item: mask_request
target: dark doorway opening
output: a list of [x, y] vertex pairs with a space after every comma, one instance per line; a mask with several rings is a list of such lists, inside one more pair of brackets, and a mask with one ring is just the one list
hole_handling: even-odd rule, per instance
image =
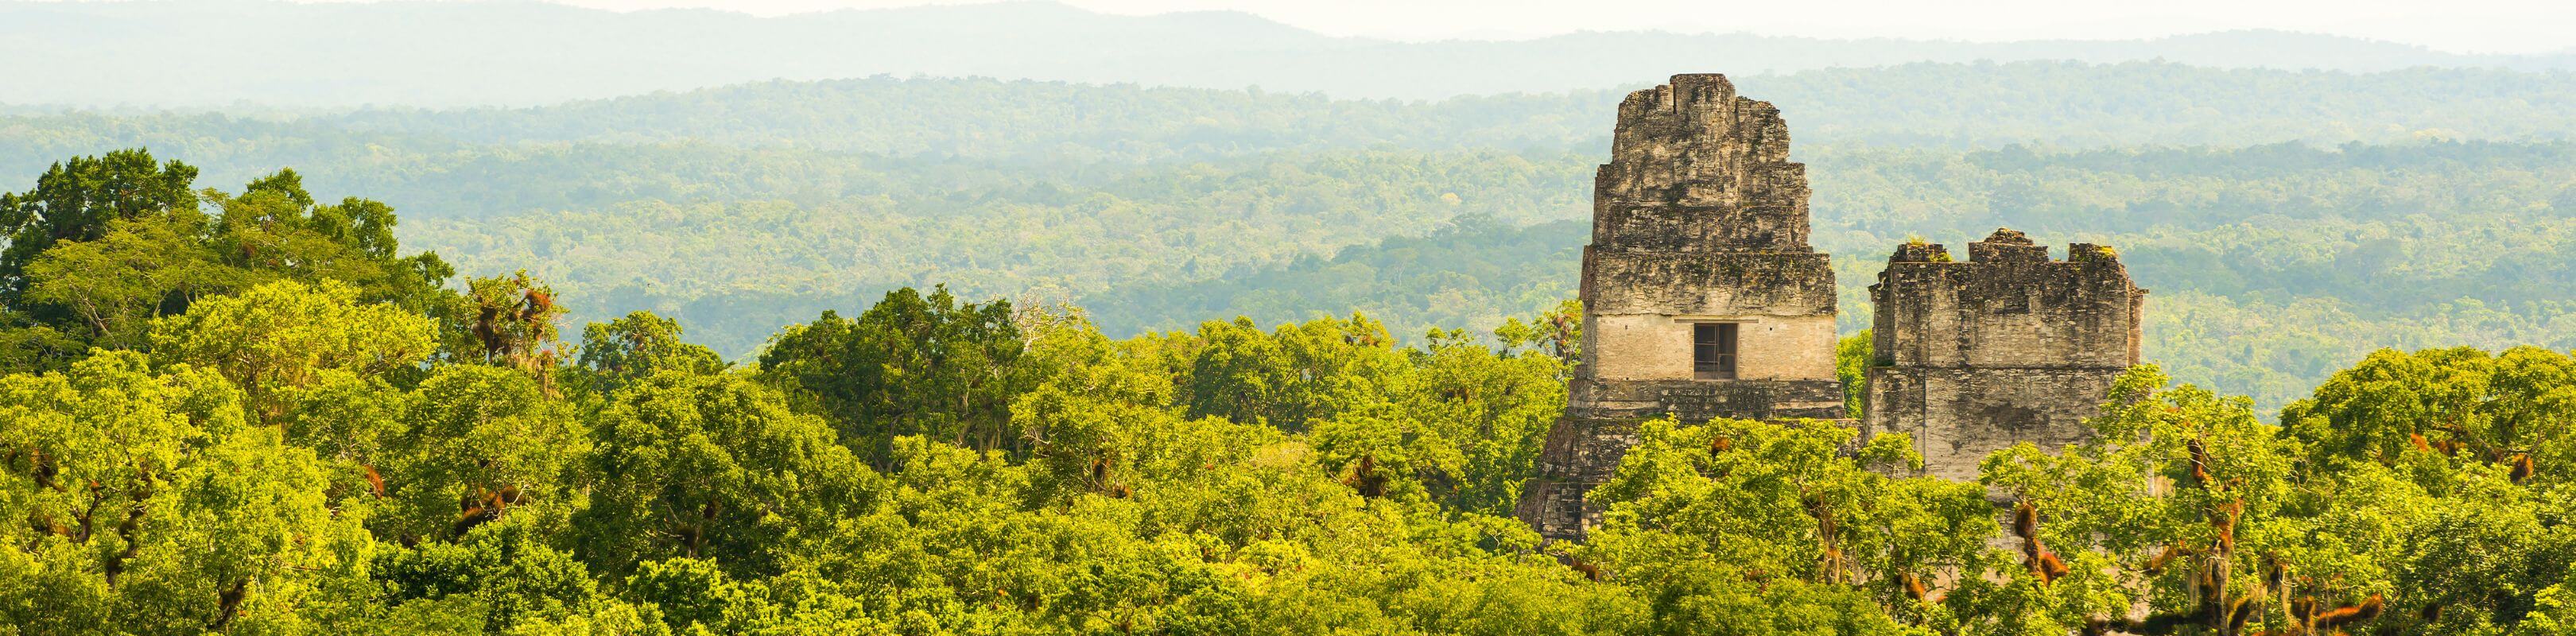
[[1738, 323], [1700, 323], [1693, 325], [1693, 357], [1695, 377], [1704, 380], [1729, 380], [1737, 378]]

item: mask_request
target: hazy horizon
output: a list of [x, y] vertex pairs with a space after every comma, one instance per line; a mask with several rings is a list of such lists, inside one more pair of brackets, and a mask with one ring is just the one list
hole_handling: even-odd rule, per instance
[[[2552, 72], [2576, 70], [2576, 53], [2458, 54], [2420, 43], [2442, 41], [2444, 19], [2397, 8], [2290, 14], [2264, 8], [2223, 15], [2194, 0], [2157, 16], [2135, 16], [2127, 9], [2040, 9], [2020, 0], [1911, 19], [1911, 9], [1876, 10], [1873, 0], [1835, 0], [1850, 14], [1872, 16], [1835, 29], [1801, 27], [1815, 9], [1769, 6], [1733, 11], [1683, 9], [1669, 0], [1616, 0], [1576, 13], [1545, 3], [1511, 2], [1472, 12], [1451, 0], [1420, 0], [1365, 12], [1342, 0], [1300, 4], [1221, 0], [1079, 0], [972, 3], [914, 0], [757, 0], [675, 11], [616, 11], [717, 3], [706, 0], [402, 0], [359, 4], [278, 0], [145, 0], [108, 2], [0, 1], [0, 103], [21, 106], [521, 106], [768, 81], [872, 77], [979, 77], [1325, 94], [1336, 98], [1407, 99], [1633, 88], [1678, 72], [1723, 72], [1744, 76], [1910, 64], [2051, 61], [2087, 63], [2162, 62], [2206, 68], [2368, 73], [2437, 67]], [[2561, 50], [2561, 37], [2515, 39], [2516, 30], [2576, 22], [2576, 9], [2539, 8], [2469, 29], [2491, 49]], [[2388, 39], [2355, 21], [2412, 17], [2425, 24], [2412, 39]], [[1515, 40], [1429, 39], [1442, 36], [1508, 33], [1549, 36]], [[2445, 15], [2507, 9], [2493, 1]], [[837, 7], [854, 11], [756, 16]]]
[[[2566, 52], [2576, 44], [2576, 3], [2517, 0], [2467, 0], [2436, 5], [2399, 0], [2297, 1], [2176, 0], [2152, 5], [2106, 1], [1988, 0], [1971, 5], [1890, 0], [1829, 0], [1795, 3], [1712, 3], [1687, 0], [1607, 0], [1579, 3], [1509, 0], [1049, 0], [1103, 13], [1136, 16], [1205, 11], [1237, 11], [1325, 35], [1415, 41], [1458, 39], [1528, 39], [1588, 31], [1665, 31], [1681, 33], [1739, 33], [1836, 39], [1873, 38], [1991, 42], [2038, 40], [2135, 40], [2233, 30], [2277, 30], [2380, 40], [2460, 54], [2536, 54]], [[839, 10], [993, 3], [997, 0], [523, 0], [618, 11], [683, 8], [710, 9], [769, 16]], [[385, 0], [292, 0], [298, 2], [376, 2]], [[474, 2], [486, 0], [392, 0], [410, 2]], [[33, 0], [39, 2], [132, 0]]]

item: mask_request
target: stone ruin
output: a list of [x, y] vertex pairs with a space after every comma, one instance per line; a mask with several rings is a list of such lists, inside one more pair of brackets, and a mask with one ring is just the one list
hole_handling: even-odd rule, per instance
[[[1569, 406], [1547, 437], [1537, 476], [1526, 485], [1516, 514], [1548, 538], [1579, 540], [1601, 515], [1583, 496], [1611, 476], [1643, 421], [1667, 416], [1692, 423], [1714, 419], [1845, 419], [1844, 389], [1835, 372], [1836, 285], [1829, 256], [1808, 246], [1810, 192], [1802, 164], [1790, 162], [1788, 127], [1773, 104], [1740, 97], [1722, 74], [1675, 75], [1667, 85], [1632, 93], [1620, 104], [1611, 160], [1596, 173], [1592, 241], [1585, 249], [1580, 294], [1584, 307], [1582, 356], [1569, 383]], [[2110, 248], [2079, 244], [2060, 262], [2018, 232], [2003, 230], [1971, 246], [1969, 262], [1952, 262], [1942, 245], [1901, 245], [1872, 290], [1875, 327], [1867, 415], [1855, 423], [1864, 435], [1893, 430], [1912, 434], [1931, 475], [1971, 479], [1984, 454], [2025, 440], [2051, 446], [2081, 440], [2112, 379], [2139, 360], [2139, 319], [2146, 291], [2133, 286]]]
[[1970, 243], [1970, 260], [1955, 263], [1941, 244], [1910, 244], [1899, 247], [1870, 289], [1875, 315], [1863, 433], [1909, 432], [1929, 474], [1952, 479], [1974, 479], [1984, 456], [2027, 440], [2049, 450], [2086, 440], [2090, 430], [2082, 421], [2095, 415], [2113, 380], [2140, 360], [2141, 320], [2146, 291], [2133, 285], [2122, 265], [2107, 247], [2071, 244], [2066, 261], [2053, 261], [2046, 246], [2034, 244], [2019, 232], [2001, 228], [1982, 242]]
[[1844, 395], [1834, 367], [1836, 285], [1829, 257], [1807, 245], [1809, 196], [1803, 165], [1789, 161], [1787, 126], [1773, 105], [1740, 97], [1722, 75], [1682, 75], [1666, 86], [1633, 93], [1620, 105], [1611, 161], [1596, 172], [1592, 243], [1585, 248], [1579, 296], [1585, 308], [1581, 359], [1569, 387], [1569, 408], [1548, 436], [1538, 476], [1526, 485], [1518, 513], [1549, 537], [1576, 537], [1600, 512], [1584, 505], [1583, 494], [1608, 478], [1644, 420], [1664, 415], [1702, 421], [1712, 418], [1842, 417]]

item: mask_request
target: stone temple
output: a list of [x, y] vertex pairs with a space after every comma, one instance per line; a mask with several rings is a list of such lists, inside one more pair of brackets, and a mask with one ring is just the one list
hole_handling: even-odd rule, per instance
[[2140, 360], [2141, 320], [2146, 290], [2135, 287], [2112, 251], [2098, 245], [2071, 244], [2066, 261], [2052, 261], [2046, 246], [2036, 245], [2016, 231], [1999, 230], [1983, 241], [1970, 244], [1970, 260], [1955, 263], [1940, 244], [1910, 244], [1899, 247], [1870, 290], [1875, 312], [1864, 433], [1902, 432], [1911, 434], [1930, 474], [1953, 479], [1974, 479], [1985, 455], [2027, 440], [2049, 450], [2085, 440], [2090, 430], [2081, 421], [2095, 415], [2113, 380]]
[[[1549, 538], [1579, 540], [1601, 513], [1582, 498], [1616, 469], [1640, 422], [1669, 415], [1690, 424], [1711, 419], [1845, 419], [1844, 390], [1835, 373], [1836, 284], [1829, 256], [1809, 246], [1809, 192], [1803, 164], [1790, 162], [1788, 126], [1772, 104], [1741, 97], [1722, 74], [1675, 75], [1667, 85], [1632, 93], [1620, 104], [1611, 158], [1596, 174], [1592, 242], [1585, 249], [1580, 295], [1585, 308], [1582, 357], [1570, 382], [1568, 410], [1553, 427], [1517, 514]], [[1853, 423], [1866, 435], [1890, 430], [1912, 434], [1931, 475], [1972, 479], [1984, 454], [2026, 440], [2049, 447], [2081, 440], [2113, 378], [2140, 360], [2139, 327], [2145, 291], [2134, 286], [2108, 247], [2077, 244], [2061, 262], [2016, 231], [1999, 230], [1956, 263], [1939, 244], [1900, 245], [1870, 295], [1876, 312], [1866, 416]]]

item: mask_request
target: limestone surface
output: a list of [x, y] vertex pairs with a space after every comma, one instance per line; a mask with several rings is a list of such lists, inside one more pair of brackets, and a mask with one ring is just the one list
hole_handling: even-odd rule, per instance
[[[1712, 75], [1677, 75], [1666, 85], [1630, 94], [1620, 106], [1611, 159], [1596, 174], [1593, 241], [1585, 250], [1581, 298], [1586, 308], [1583, 355], [1569, 386], [1570, 406], [1551, 431], [1537, 477], [1526, 486], [1518, 514], [1550, 538], [1579, 539], [1599, 515], [1582, 497], [1611, 473], [1635, 438], [1636, 423], [1665, 415], [1696, 422], [1716, 418], [1841, 418], [1843, 390], [1833, 371], [1835, 283], [1829, 257], [1808, 247], [1809, 193], [1803, 165], [1789, 161], [1788, 126], [1772, 104], [1739, 97], [1726, 77]], [[1723, 371], [1712, 371], [1693, 341], [1703, 325], [1725, 325], [1731, 340]]]
[[2014, 230], [2000, 229], [1985, 240], [1970, 244], [1970, 260], [1952, 261], [1941, 244], [1908, 245], [1897, 250], [1870, 290], [1875, 312], [1865, 433], [1902, 432], [1911, 434], [1930, 474], [1955, 479], [1973, 479], [1984, 455], [2026, 441], [2051, 450], [2087, 438], [2086, 418], [2094, 417], [2113, 379], [2141, 360], [2141, 328], [2146, 290], [2135, 286], [2113, 251], [2096, 245], [2070, 244], [2067, 260], [2052, 260], [2047, 249]]
[[[1829, 256], [1809, 247], [1809, 191], [1803, 164], [1789, 161], [1788, 125], [1773, 105], [1739, 96], [1723, 75], [1694, 74], [1630, 94], [1620, 105], [1611, 158], [1596, 173], [1592, 243], [1585, 249], [1580, 296], [1585, 308], [1582, 357], [1569, 383], [1569, 407], [1554, 425], [1516, 513], [1549, 539], [1580, 540], [1601, 514], [1584, 496], [1614, 472], [1644, 420], [1668, 416], [1691, 424], [1714, 419], [1844, 419], [1844, 390], [1834, 371], [1836, 286]], [[1855, 424], [1864, 436], [1887, 432], [1910, 433], [1933, 475], [1970, 480], [1986, 453], [2028, 440], [2049, 448], [2081, 440], [2114, 378], [2138, 361], [2144, 296], [2108, 247], [2076, 243], [2062, 262], [2019, 232], [2006, 229], [1970, 245], [1968, 261], [1954, 261], [1941, 244], [1901, 244], [1872, 288], [1874, 332], [1866, 412]]]

